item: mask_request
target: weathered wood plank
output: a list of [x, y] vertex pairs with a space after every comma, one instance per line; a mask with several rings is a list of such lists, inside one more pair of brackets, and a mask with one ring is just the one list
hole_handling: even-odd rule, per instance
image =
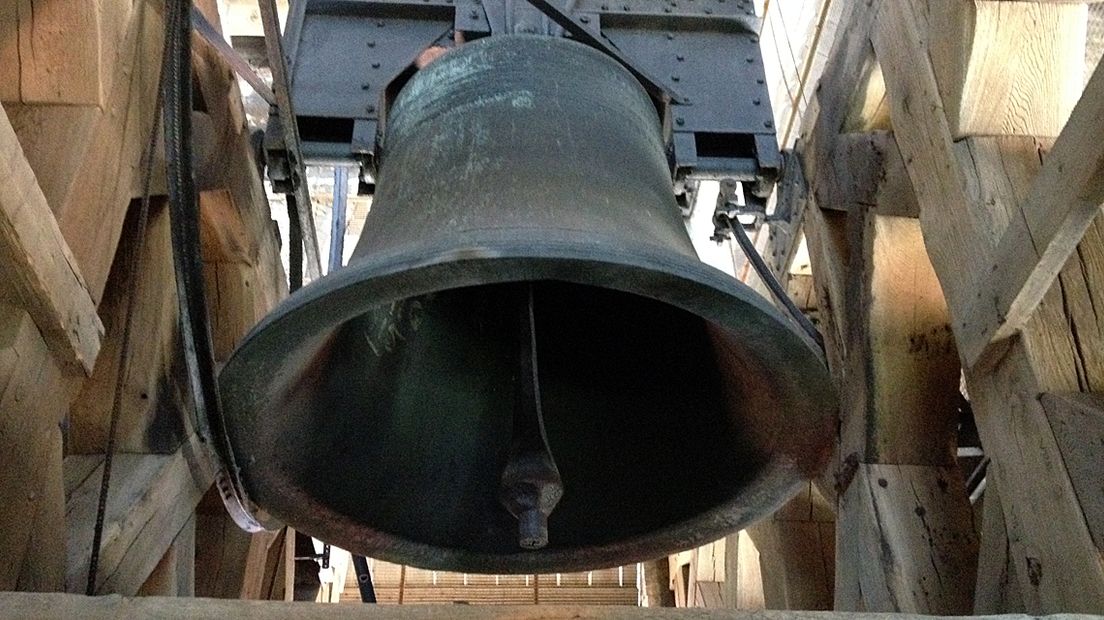
[[991, 463], [983, 500], [983, 511], [978, 566], [978, 577], [975, 595], [974, 614], [997, 613], [1015, 613], [1024, 611], [1024, 605], [1019, 592], [1019, 583], [1015, 571], [1004, 514], [1004, 509], [999, 497], [999, 485], [993, 472], [1000, 466]]
[[[193, 438], [172, 455], [116, 454], [113, 466], [111, 491], [108, 499], [96, 592], [136, 593], [184, 527], [193, 517], [195, 507], [213, 481], [213, 470], [203, 446]], [[66, 519], [69, 524], [84, 526], [70, 528], [66, 588], [73, 593], [83, 591], [86, 585], [93, 531], [88, 525], [94, 523], [102, 468], [72, 493], [66, 505]]]
[[1064, 609], [1074, 611], [1098, 612], [1104, 609], [1104, 565], [1100, 551], [1094, 543], [1084, 514], [1053, 431], [1038, 395], [1042, 393], [1028, 349], [1019, 337], [1012, 338], [997, 364], [981, 369], [969, 369], [966, 374], [975, 416], [983, 445], [998, 466], [992, 474], [1000, 488], [999, 496], [1009, 533], [1010, 551], [1024, 604], [1029, 611]]
[[1010, 222], [996, 250], [995, 257], [980, 282], [983, 289], [963, 318], [965, 328], [960, 335], [965, 359], [975, 362], [991, 342], [1009, 337], [1026, 322], [1077, 248], [1093, 220], [1104, 212], [1104, 143], [1097, 129], [1104, 112], [1104, 64], [1096, 69], [1080, 101], [1074, 109], [1067, 125], [1045, 158], [1043, 166], [1034, 182], [1030, 195]]
[[1104, 562], [1104, 486], [1101, 481], [1104, 474], [1104, 395], [1080, 393], [1052, 393], [1041, 396], [1041, 402], [1062, 455], [1067, 473], [1078, 498], [1090, 533]]
[[857, 547], [852, 554], [859, 563], [862, 602], [867, 610], [892, 610], [908, 613], [967, 614], [972, 611], [972, 587], [976, 570], [977, 542], [972, 530], [962, 530], [960, 523], [973, 523], [970, 506], [957, 499], [965, 495], [961, 475], [956, 468], [871, 464], [860, 464], [853, 482], [841, 498], [840, 513], [855, 511], [865, 518], [854, 522], [854, 528], [841, 534], [840, 544]]
[[[184, 436], [181, 421], [184, 408], [178, 395], [185, 393], [183, 359], [179, 346], [175, 276], [172, 258], [169, 213], [164, 201], [159, 199], [151, 205], [143, 251], [137, 254], [135, 245], [138, 233], [137, 202], [128, 219], [123, 238], [99, 308], [107, 327], [100, 361], [70, 410], [69, 454], [101, 454], [105, 448], [118, 375], [122, 367], [121, 350], [127, 304], [133, 303], [129, 357], [121, 400], [117, 434], [118, 448], [122, 452], [145, 453], [155, 452], [172, 453]], [[137, 278], [130, 282], [129, 271], [133, 259], [139, 262]]]
[[[439, 605], [398, 606], [378, 605], [314, 605], [298, 603], [235, 601], [207, 599], [126, 598], [118, 596], [87, 597], [69, 594], [0, 593], [0, 617], [9, 618], [35, 617], [48, 620], [78, 617], [94, 620], [114, 620], [121, 617], [193, 618], [233, 618], [275, 620], [290, 618], [302, 620], [377, 618], [385, 619], [524, 620], [631, 618], [643, 620], [655, 618], [726, 618], [734, 620], [907, 620], [932, 616], [904, 614], [830, 612], [707, 610], [581, 606], [501, 606]], [[1029, 620], [1029, 616], [978, 616], [978, 620]], [[1056, 614], [1050, 620], [1092, 620], [1090, 616]]]
[[1035, 2], [932, 0], [912, 3], [925, 29], [924, 35], [930, 42], [929, 48], [952, 137], [957, 140], [967, 136], [990, 135], [1058, 136], [1079, 96], [1083, 82], [1064, 78], [1067, 71], [1081, 74], [1085, 49], [1087, 14], [1084, 4]]
[[[140, 160], [153, 120], [163, 38], [162, 4], [148, 0], [101, 0], [104, 55], [111, 72], [104, 75], [105, 99], [100, 108], [63, 106], [14, 106], [8, 110], [29, 162], [42, 182], [42, 190], [75, 257], [94, 300], [100, 300], [121, 233], [134, 182], [141, 172]], [[61, 7], [71, 3], [57, 2]]]
[[762, 591], [765, 605], [768, 609], [824, 610], [833, 609], [835, 550], [835, 516], [832, 508], [810, 482], [802, 492], [767, 519], [761, 520], [746, 530], [758, 552], [761, 568]]
[[[927, 249], [955, 321], [960, 322], [955, 310], [965, 307], [968, 298], [976, 294], [963, 274], [963, 265], [973, 265], [989, 258], [988, 248], [977, 242], [986, 238], [984, 222], [971, 206], [966, 190], [966, 178], [957, 163], [950, 127], [929, 55], [929, 46], [909, 2], [883, 2], [878, 12], [877, 25], [872, 34], [874, 48], [881, 65], [888, 92], [896, 139], [907, 166], [921, 211], [920, 216], [926, 238], [937, 238], [939, 243], [929, 243]], [[924, 207], [938, 205], [938, 209]]]
[[0, 107], [0, 184], [4, 189], [0, 194], [0, 259], [3, 263], [0, 294], [21, 305], [29, 312], [59, 361], [79, 372], [90, 373], [99, 352], [103, 327], [96, 313], [96, 307], [71, 251], [48, 205], [5, 112]]
[[196, 521], [193, 517], [185, 524], [148, 577], [137, 592], [137, 596], [186, 597], [194, 596], [195, 586]]
[[58, 525], [63, 519], [63, 476], [56, 463], [61, 457], [61, 439], [59, 426], [73, 392], [74, 377], [62, 371], [28, 314], [20, 308], [0, 304], [0, 464], [0, 558], [0, 590], [31, 588], [49, 590], [59, 589], [63, 583], [64, 565], [63, 537], [58, 535]]
[[0, 0], [0, 101], [11, 102], [99, 106], [103, 102], [101, 46], [102, 38], [100, 23], [102, 2], [95, 0]]

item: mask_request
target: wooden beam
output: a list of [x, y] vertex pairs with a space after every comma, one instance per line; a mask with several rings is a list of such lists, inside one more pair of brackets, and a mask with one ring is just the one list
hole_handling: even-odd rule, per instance
[[985, 491], [982, 500], [983, 522], [980, 529], [981, 537], [978, 565], [978, 577], [974, 603], [974, 614], [999, 613], [1015, 613], [1024, 611], [1024, 604], [1019, 591], [1019, 583], [1016, 573], [1016, 566], [1010, 544], [1003, 506], [1000, 502], [998, 476], [993, 473], [1000, 466], [991, 462]]
[[876, 209], [877, 214], [919, 218], [919, 206], [905, 164], [893, 133], [886, 131], [866, 132], [841, 134], [832, 140], [831, 160], [835, 163], [832, 169], [825, 173], [829, 176], [815, 179], [818, 206], [825, 209], [846, 210], [868, 207]]
[[1048, 154], [1027, 198], [1016, 217], [1012, 218], [996, 249], [994, 259], [979, 279], [982, 288], [963, 318], [964, 328], [959, 338], [965, 359], [973, 364], [991, 343], [1004, 339], [1023, 327], [1080, 243], [1093, 220], [1101, 214], [1104, 203], [1104, 142], [1098, 130], [1100, 119], [1104, 117], [1104, 64], [1095, 71], [1063, 131]]
[[1080, 393], [1049, 393], [1042, 396], [1040, 400], [1054, 434], [1073, 488], [1079, 500], [1089, 532], [1104, 562], [1104, 495], [1101, 491], [1101, 475], [1104, 469], [1104, 395]]
[[[99, 0], [101, 31], [101, 53], [105, 61], [105, 98], [101, 107], [18, 105], [7, 109], [30, 166], [38, 176], [42, 191], [87, 283], [92, 299], [99, 302], [111, 267], [136, 178], [140, 177], [140, 160], [153, 120], [163, 38], [162, 3], [146, 0]], [[82, 2], [49, 2], [61, 6], [86, 4]]]
[[[1096, 249], [1103, 233], [1093, 228], [1024, 328], [1022, 335], [992, 349], [966, 372], [967, 385], [983, 444], [995, 463], [1011, 554], [1025, 607], [1030, 611], [1104, 610], [1104, 570], [1099, 552], [1086, 525], [1085, 514], [1037, 396], [1049, 390], [1099, 389], [1104, 383], [1100, 345], [1104, 335], [1092, 308], [1099, 303], [1104, 260]], [[924, 21], [935, 18], [905, 2], [884, 2], [872, 40], [885, 74], [895, 131], [921, 206], [921, 220], [930, 255], [949, 303], [956, 335], [969, 327], [969, 312], [979, 292], [976, 272], [968, 265], [992, 265], [998, 240], [1028, 192], [1046, 142], [1037, 137], [968, 137], [954, 144], [940, 93], [946, 82], [937, 85], [933, 59], [955, 57], [946, 50], [930, 50]], [[1053, 71], [1067, 81], [1082, 82], [1078, 59], [1049, 58], [1031, 63], [1011, 62], [992, 69], [1023, 68], [1016, 81], [1041, 81], [1038, 71]], [[1021, 37], [1051, 36], [1062, 20], [1020, 23]], [[954, 31], [972, 36], [973, 29], [961, 23]]]
[[[962, 523], [973, 524], [970, 505], [957, 499], [966, 496], [962, 477], [957, 468], [872, 464], [860, 464], [853, 481], [841, 498], [840, 512], [862, 515], [861, 519], [847, 522], [851, 529], [841, 530], [838, 545], [849, 550], [839, 552], [853, 562], [859, 575], [862, 608], [869, 610], [891, 610], [909, 613], [971, 613], [977, 541], [963, 537]], [[851, 603], [837, 600], [837, 607]]]
[[[176, 287], [167, 284], [175, 281], [172, 256], [169, 212], [164, 200], [158, 199], [151, 204], [143, 251], [139, 254], [134, 247], [138, 234], [137, 202], [130, 213], [100, 307], [107, 329], [100, 361], [70, 410], [69, 454], [102, 454], [107, 441], [116, 384], [121, 367], [121, 348], [127, 303], [133, 303], [130, 350], [117, 427], [118, 451], [136, 453], [172, 453], [185, 437], [182, 422], [189, 407], [180, 400], [179, 394], [187, 393], [183, 358], [179, 346]], [[128, 280], [132, 260], [140, 261], [136, 281]]]
[[64, 585], [64, 502], [62, 492], [60, 463], [62, 444], [60, 425], [74, 391], [75, 377], [63, 372], [28, 314], [20, 308], [0, 304], [0, 464], [0, 558], [0, 590], [24, 589], [59, 590]]
[[[929, 244], [927, 249], [956, 322], [955, 309], [964, 307], [964, 301], [975, 294], [971, 284], [953, 274], [963, 272], [963, 265], [978, 265], [978, 259], [989, 259], [987, 246], [979, 245], [978, 240], [986, 239], [986, 222], [971, 207], [965, 177], [957, 162], [951, 131], [932, 65], [929, 60], [928, 46], [909, 2], [881, 2], [876, 12], [878, 24], [872, 33], [872, 41], [881, 65], [889, 94], [896, 139], [909, 171], [921, 210], [920, 217], [926, 235], [933, 235], [941, 239], [938, 244]], [[941, 204], [940, 210], [922, 208], [930, 204]]]
[[101, 0], [0, 0], [0, 101], [29, 103], [100, 106], [103, 102], [101, 47]]
[[762, 590], [765, 607], [769, 609], [814, 610], [829, 610], [833, 608], [835, 564], [835, 510], [820, 494], [813, 483], [808, 483], [802, 492], [767, 519], [761, 520], [746, 530], [758, 552], [761, 570]]
[[195, 592], [195, 580], [196, 522], [193, 517], [181, 530], [146, 580], [137, 592], [137, 596], [155, 596], [192, 597]]
[[0, 194], [0, 260], [3, 264], [0, 294], [21, 305], [29, 312], [56, 356], [63, 365], [79, 372], [90, 374], [99, 351], [103, 328], [84, 279], [49, 207], [4, 110], [0, 106], [0, 185], [5, 188]]
[[1094, 543], [1085, 514], [1045, 409], [1038, 396], [1042, 392], [1028, 351], [1018, 336], [1001, 355], [1001, 363], [992, 368], [969, 370], [966, 377], [982, 442], [998, 467], [991, 473], [998, 485], [1020, 592], [1028, 611], [1065, 609], [1092, 612], [1104, 610], [1104, 562], [1099, 548]]
[[929, 48], [952, 139], [957, 140], [968, 136], [1003, 135], [1054, 137], [1060, 132], [1080, 94], [1084, 82], [1064, 79], [1065, 71], [1082, 72], [1086, 37], [1087, 11], [1084, 3], [1016, 2], [989, 0], [910, 0], [919, 18]]
[[[878, 59], [870, 58], [870, 41], [886, 3], [871, 2], [844, 28], [859, 38], [841, 41], [834, 61], [851, 67], [838, 84], [821, 84], [819, 118], [809, 127], [806, 160], [814, 159], [816, 173], [810, 176], [815, 203], [807, 230], [830, 367], [841, 393], [841, 424], [836, 481], [838, 497], [834, 606], [839, 609], [941, 613], [970, 613], [978, 547], [971, 511], [953, 453], [960, 372], [943, 288], [932, 266], [917, 219], [920, 204], [909, 167], [915, 155], [906, 146], [923, 156], [929, 144], [900, 144], [893, 132], [840, 133], [849, 128], [877, 127], [888, 102], [882, 93]], [[823, 208], [844, 208], [847, 213], [833, 214]], [[899, 110], [891, 108], [895, 130]], [[945, 152], [954, 152], [948, 137]], [[825, 75], [841, 71], [830, 66]]]
[[[173, 455], [116, 454], [114, 458], [112, 481], [107, 507], [96, 589], [97, 593], [136, 594], [180, 532], [191, 521], [196, 506], [213, 481], [213, 469], [203, 446], [194, 437]], [[72, 592], [83, 592], [86, 584], [96, 510], [102, 472], [102, 463], [67, 494], [66, 518], [70, 526], [66, 588]], [[66, 458], [66, 468], [74, 467], [88, 472], [88, 460], [101, 457], [82, 456]]]
[[[753, 620], [911, 620], [929, 616], [905, 614], [831, 612], [755, 611], [610, 607], [577, 605], [523, 606], [420, 605], [410, 606], [368, 605], [336, 605], [203, 599], [127, 598], [116, 596], [87, 597], [69, 594], [0, 593], [0, 618], [34, 618], [66, 620], [77, 617], [93, 620], [114, 620], [121, 617], [190, 618], [231, 618], [274, 620], [290, 619], [303, 620], [383, 619], [490, 620], [546, 620], [564, 618], [586, 618], [603, 619], [624, 618], [644, 620], [663, 618]], [[978, 616], [978, 620], [1028, 620], [1029, 616]], [[1087, 616], [1056, 614], [1050, 620], [1090, 620]]]

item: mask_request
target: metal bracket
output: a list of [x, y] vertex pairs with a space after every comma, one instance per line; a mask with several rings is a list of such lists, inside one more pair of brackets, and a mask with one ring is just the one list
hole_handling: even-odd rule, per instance
[[528, 0], [528, 2], [537, 8], [576, 39], [601, 51], [615, 59], [634, 75], [649, 94], [662, 102], [685, 103], [685, 98], [665, 84], [649, 75], [638, 67], [628, 58], [607, 38], [599, 33], [595, 34], [586, 25], [585, 20], [590, 19], [584, 16], [576, 17], [566, 12], [548, 0]]
[[287, 65], [277, 13], [275, 0], [258, 0], [268, 56], [273, 78], [273, 89], [277, 103], [276, 109], [281, 120], [283, 143], [288, 162], [290, 187], [296, 198], [303, 240], [306, 276], [312, 279], [321, 277], [321, 262], [311, 202], [307, 185], [304, 160], [300, 151], [300, 138], [295, 114], [292, 107]]

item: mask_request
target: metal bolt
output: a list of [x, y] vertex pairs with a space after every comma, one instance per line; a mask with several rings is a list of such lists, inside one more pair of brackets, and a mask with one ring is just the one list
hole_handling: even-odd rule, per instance
[[669, 13], [673, 12], [672, 11], [671, 7], [667, 6], [669, 7], [664, 7], [664, 12]]
[[682, 62], [685, 60], [685, 56], [681, 54], [677, 55], [676, 54], [676, 59], [678, 62]]
[[469, 17], [472, 19], [476, 19], [480, 16], [479, 15], [478, 11], [472, 9], [469, 13]]
[[672, 40], [674, 39], [674, 35], [671, 33], [667, 33], [666, 36], [667, 40]]
[[754, 35], [750, 37], [751, 42], [754, 43], [758, 43], [759, 41], [759, 37]]
[[362, 83], [361, 86], [362, 90], [366, 90], [364, 91], [370, 90], [370, 84], [368, 83]]
[[755, 59], [754, 58], [750, 56], [746, 58], [746, 62], [750, 64], [754, 63]]
[[760, 85], [763, 85], [765, 82], [763, 78], [757, 78], [756, 82]]
[[590, 17], [585, 15], [580, 17], [580, 22], [586, 24], [590, 22]]
[[757, 106], [761, 105], [761, 100], [760, 98], [756, 98], [754, 99], [753, 100], [753, 104]]
[[375, 106], [373, 105], [368, 105], [370, 106], [366, 106], [366, 112], [369, 113], [374, 113], [375, 111]]
[[373, 69], [379, 69], [381, 65], [381, 63], [379, 62], [374, 62], [370, 64]]
[[367, 45], [369, 48], [374, 48], [376, 44], [375, 41], [369, 41], [368, 40]]
[[682, 126], [685, 124], [685, 120], [681, 117], [676, 117], [675, 121], [677, 125]]
[[600, 9], [604, 11], [609, 10], [609, 5], [607, 4], [602, 4]]
[[768, 120], [764, 122], [764, 126], [767, 128], [772, 128], [774, 125], [773, 121]]
[[708, 8], [704, 8], [704, 13], [708, 15], [712, 14], [712, 9]]
[[386, 24], [382, 21], [377, 21], [376, 24], [377, 27], [380, 28], [384, 27], [385, 25]]
[[671, 78], [671, 80], [675, 82], [679, 82], [680, 80], [680, 76], [678, 75], [672, 75]]

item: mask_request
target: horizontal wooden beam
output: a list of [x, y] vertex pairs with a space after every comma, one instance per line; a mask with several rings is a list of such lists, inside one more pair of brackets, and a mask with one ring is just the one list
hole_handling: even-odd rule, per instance
[[[564, 618], [624, 618], [644, 620], [659, 618], [758, 620], [902, 620], [934, 617], [908, 614], [783, 611], [743, 611], [728, 609], [690, 609], [581, 606], [559, 606], [379, 605], [345, 605], [181, 598], [126, 598], [119, 596], [89, 597], [67, 594], [16, 593], [0, 593], [0, 618], [70, 619], [74, 617], [109, 620], [124, 617], [191, 618], [231, 618], [277, 620], [285, 618], [298, 620], [375, 619], [494, 620], [498, 619], [545, 620]], [[976, 616], [981, 620], [1028, 620], [1026, 615]], [[1091, 616], [1068, 614], [1047, 616], [1052, 620], [1090, 620]]]
[[104, 328], [96, 312], [96, 307], [69, 247], [39, 186], [35, 174], [24, 156], [20, 143], [5, 112], [0, 107], [0, 188], [0, 239], [0, 297], [8, 297], [30, 314], [53, 353], [64, 366], [90, 374], [99, 351]]
[[819, 207], [828, 209], [845, 210], [862, 207], [873, 207], [878, 215], [919, 218], [919, 207], [905, 163], [893, 133], [888, 131], [872, 131], [859, 133], [847, 133], [836, 136], [832, 144], [831, 160], [836, 164], [829, 170], [823, 170], [813, 182]]
[[991, 343], [1006, 339], [1020, 329], [1030, 317], [1076, 249], [1094, 219], [1104, 211], [1104, 142], [1099, 131], [1100, 118], [1104, 118], [1104, 63], [1097, 68], [1063, 131], [1046, 157], [1042, 168], [1019, 212], [1020, 218], [1012, 218], [997, 247], [994, 260], [977, 279], [981, 288], [972, 306], [963, 317], [963, 328], [958, 335], [961, 352], [967, 363], [975, 363]]
[[[96, 591], [132, 595], [137, 593], [182, 529], [193, 518], [195, 507], [213, 482], [213, 470], [203, 447], [194, 437], [172, 455], [115, 454], [100, 553]], [[65, 460], [67, 494], [66, 517], [69, 531], [66, 588], [71, 592], [83, 592], [86, 586], [96, 512], [102, 474], [102, 456], [72, 456]]]

